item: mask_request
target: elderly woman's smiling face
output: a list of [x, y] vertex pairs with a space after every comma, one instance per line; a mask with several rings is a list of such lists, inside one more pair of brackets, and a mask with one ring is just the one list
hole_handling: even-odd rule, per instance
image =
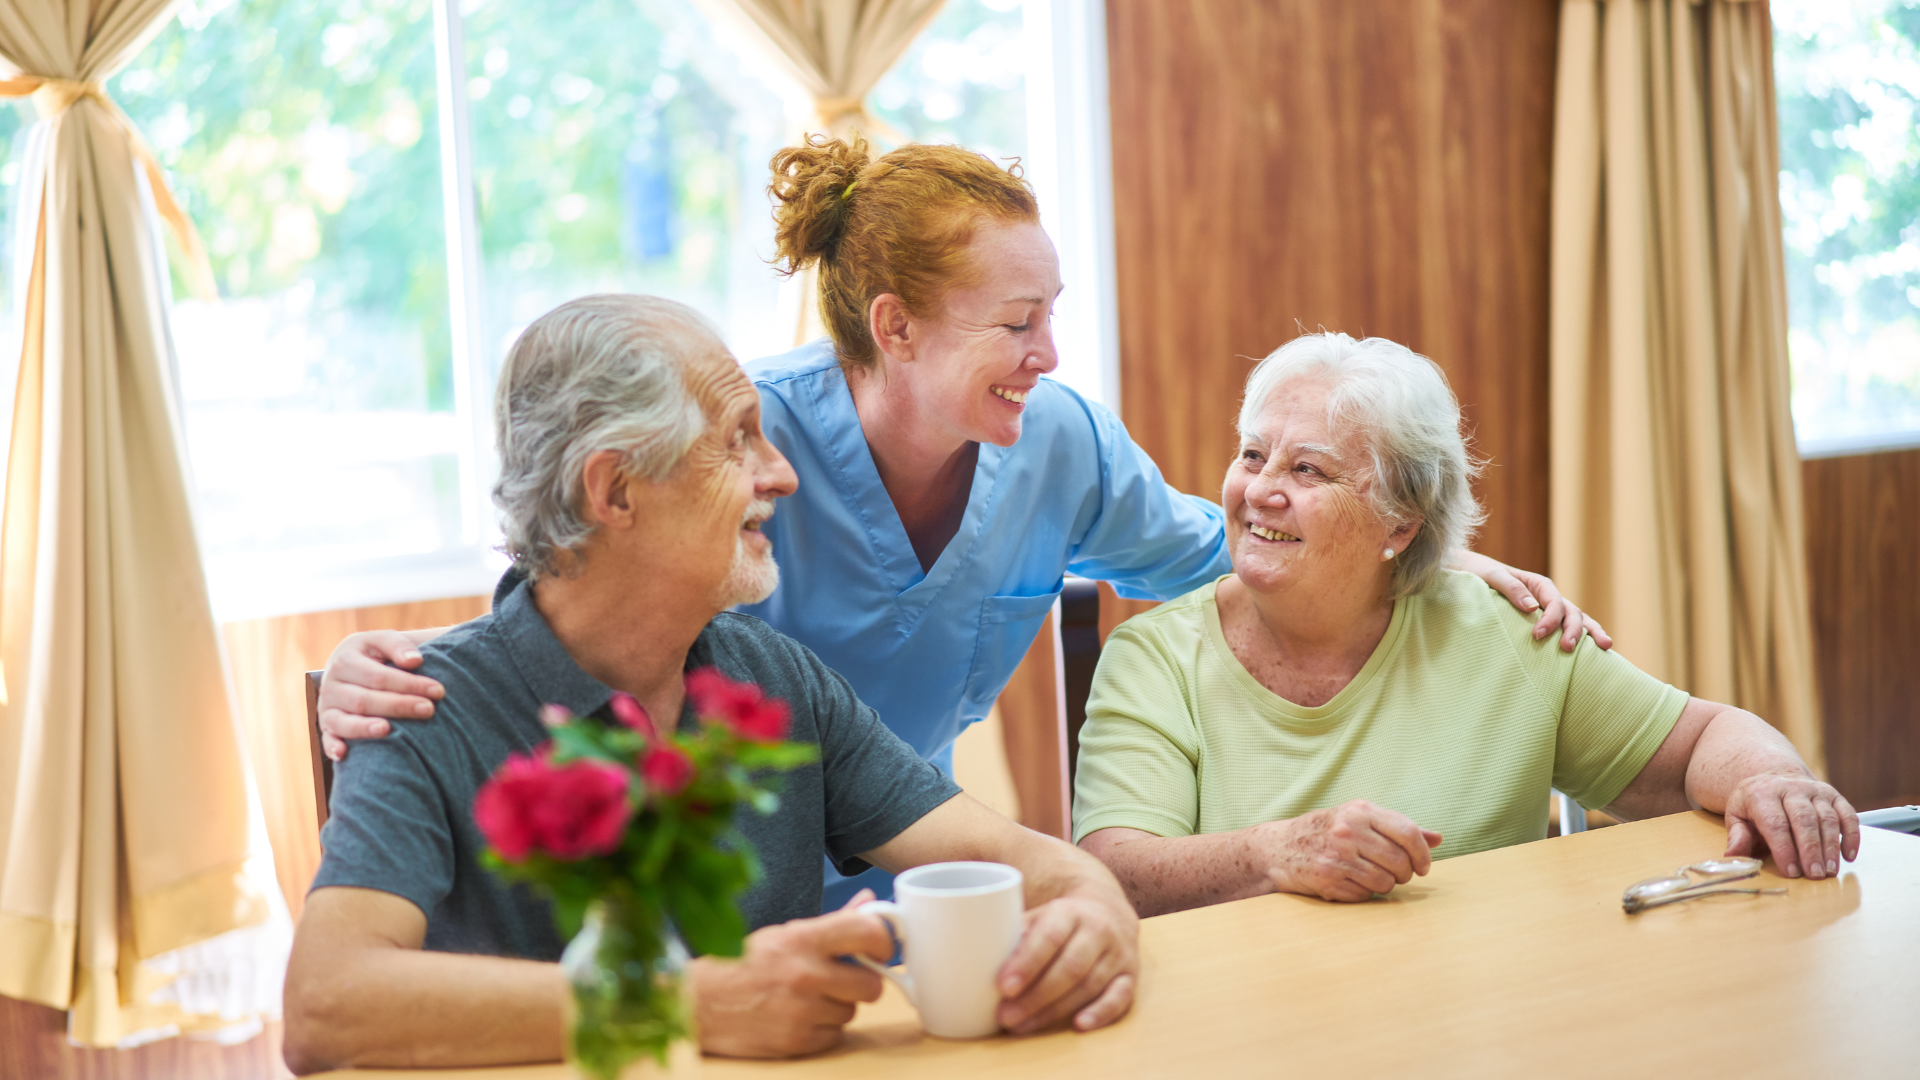
[[1300, 380], [1277, 387], [1242, 436], [1239, 451], [1227, 471], [1222, 496], [1235, 574], [1256, 594], [1297, 587], [1388, 587], [1392, 572], [1385, 551], [1404, 549], [1417, 532], [1417, 523], [1393, 527], [1376, 513], [1367, 495], [1373, 479], [1371, 459], [1359, 430], [1330, 430], [1327, 412], [1328, 384], [1317, 380]]

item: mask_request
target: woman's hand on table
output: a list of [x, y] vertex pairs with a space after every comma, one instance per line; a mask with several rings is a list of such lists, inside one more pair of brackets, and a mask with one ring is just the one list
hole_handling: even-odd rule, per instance
[[1254, 828], [1267, 859], [1268, 874], [1277, 890], [1345, 902], [1366, 901], [1431, 870], [1431, 849], [1442, 841], [1441, 834], [1423, 828], [1407, 817], [1363, 800], [1355, 800], [1330, 808]]
[[1003, 1001], [997, 1018], [1007, 1030], [1020, 1034], [1039, 1030], [1071, 1015], [1074, 1029], [1085, 1031], [1105, 1026], [1125, 1015], [1132, 1003], [1138, 973], [1137, 916], [1116, 889], [1113, 899], [1066, 895], [1028, 910], [1021, 940], [997, 976]]
[[423, 662], [418, 646], [438, 635], [440, 630], [408, 632], [378, 630], [355, 633], [344, 638], [329, 657], [320, 690], [318, 716], [325, 754], [336, 762], [345, 758], [347, 739], [382, 738], [390, 731], [390, 719], [428, 719], [434, 714], [434, 703], [444, 695], [444, 687], [433, 679], [410, 673]]
[[1533, 633], [1537, 641], [1558, 630], [1561, 635], [1560, 648], [1570, 653], [1577, 647], [1582, 636], [1590, 634], [1599, 648], [1609, 650], [1613, 641], [1600, 624], [1559, 593], [1551, 579], [1546, 576], [1508, 566], [1479, 553], [1457, 549], [1448, 563], [1454, 568], [1473, 573], [1507, 598], [1516, 608], [1527, 613], [1540, 612]]
[[691, 964], [696, 1000], [696, 1026], [703, 1051], [717, 1055], [757, 1058], [784, 1057], [826, 1050], [837, 1044], [858, 1003], [879, 1000], [883, 978], [872, 970], [840, 959], [852, 954], [865, 955], [885, 964], [892, 954], [892, 939], [879, 917], [850, 910], [873, 899], [872, 891], [863, 889], [839, 912], [760, 928], [747, 936], [741, 959], [699, 958]]
[[1762, 774], [1743, 779], [1729, 796], [1724, 814], [1728, 835], [1727, 856], [1752, 855], [1763, 849], [1771, 854], [1780, 873], [1789, 878], [1800, 876], [1816, 879], [1837, 875], [1840, 860], [1853, 861], [1858, 855], [1860, 836], [1857, 812], [1836, 789], [1809, 776]]

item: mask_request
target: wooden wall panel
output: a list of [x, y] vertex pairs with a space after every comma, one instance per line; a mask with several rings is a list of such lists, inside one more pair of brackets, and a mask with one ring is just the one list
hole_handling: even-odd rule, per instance
[[467, 597], [234, 622], [223, 628], [249, 755], [255, 772], [281, 887], [296, 920], [320, 859], [302, 678], [305, 671], [321, 668], [337, 643], [349, 633], [374, 629], [407, 629], [451, 625], [477, 616], [489, 609], [488, 597]]
[[[1392, 4], [1314, 0], [1108, 0], [1108, 17], [1123, 419], [1174, 485], [1217, 499], [1245, 375], [1257, 360], [1305, 329], [1391, 337], [1434, 359], [1447, 371], [1490, 468], [1478, 489], [1490, 513], [1478, 549], [1527, 568], [1547, 568], [1546, 287], [1552, 100], [1557, 24], [1555, 0], [1421, 0]], [[1058, 720], [1043, 707], [1053, 685], [1052, 658], [1036, 646], [1001, 700], [1014, 775], [1037, 789], [1054, 770], [1051, 760], [1022, 762], [1023, 747], [1050, 739]], [[1101, 634], [1152, 604], [1123, 600], [1103, 589]]]
[[1830, 781], [1860, 809], [1920, 802], [1920, 641], [1920, 554], [1916, 554], [1915, 538], [1920, 536], [1920, 450], [1803, 462], [1812, 615]]
[[1550, 148], [1557, 6], [1554, 0], [1416, 0], [1393, 4], [1321, 0], [1108, 0], [1123, 419], [1180, 488], [1214, 498], [1233, 448], [1232, 421], [1252, 362], [1305, 329], [1391, 337], [1432, 358], [1446, 370], [1492, 467], [1479, 488], [1491, 515], [1479, 549], [1528, 568], [1545, 568], [1547, 457], [1546, 289]]
[[67, 1014], [45, 1006], [0, 996], [0, 1080], [252, 1080], [278, 1080], [292, 1075], [281, 1060], [281, 1024], [274, 1022], [255, 1038], [231, 1047], [187, 1038], [171, 1038], [128, 1050], [83, 1048], [70, 1045], [66, 1038]]

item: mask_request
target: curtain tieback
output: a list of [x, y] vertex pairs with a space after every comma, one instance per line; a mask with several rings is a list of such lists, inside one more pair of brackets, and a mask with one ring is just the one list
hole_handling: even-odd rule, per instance
[[[108, 100], [100, 82], [92, 80], [85, 81], [56, 78], [47, 78], [29, 92], [33, 102], [42, 118], [53, 116], [63, 112], [81, 98], [88, 98], [104, 105]], [[0, 87], [11, 90], [13, 83], [30, 81], [23, 79], [0, 83]]]
[[130, 120], [112, 103], [100, 81], [26, 75], [0, 81], [0, 98], [31, 97], [42, 119], [60, 116], [81, 99], [90, 99], [105, 109], [126, 136], [130, 150], [147, 175], [157, 211], [170, 226], [186, 258], [185, 276], [194, 294], [204, 300], [217, 300], [217, 289], [207, 252], [192, 222], [170, 190], [156, 156]]
[[816, 115], [825, 132], [830, 135], [844, 137], [853, 133], [874, 136], [897, 145], [903, 145], [912, 140], [867, 110], [864, 96], [823, 96], [814, 99]]
[[846, 118], [861, 119], [866, 111], [863, 97], [821, 97], [815, 99], [815, 108], [819, 120], [830, 129], [837, 123]]

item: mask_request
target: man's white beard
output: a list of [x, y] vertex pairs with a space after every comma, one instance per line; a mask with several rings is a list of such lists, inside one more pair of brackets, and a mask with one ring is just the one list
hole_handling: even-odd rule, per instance
[[[745, 536], [737, 536], [734, 556], [727, 576], [720, 587], [719, 606], [724, 609], [740, 605], [756, 604], [769, 598], [779, 585], [780, 571], [770, 546], [764, 552], [750, 549]], [[763, 508], [755, 506], [754, 510], [764, 517], [773, 508], [769, 505]]]

